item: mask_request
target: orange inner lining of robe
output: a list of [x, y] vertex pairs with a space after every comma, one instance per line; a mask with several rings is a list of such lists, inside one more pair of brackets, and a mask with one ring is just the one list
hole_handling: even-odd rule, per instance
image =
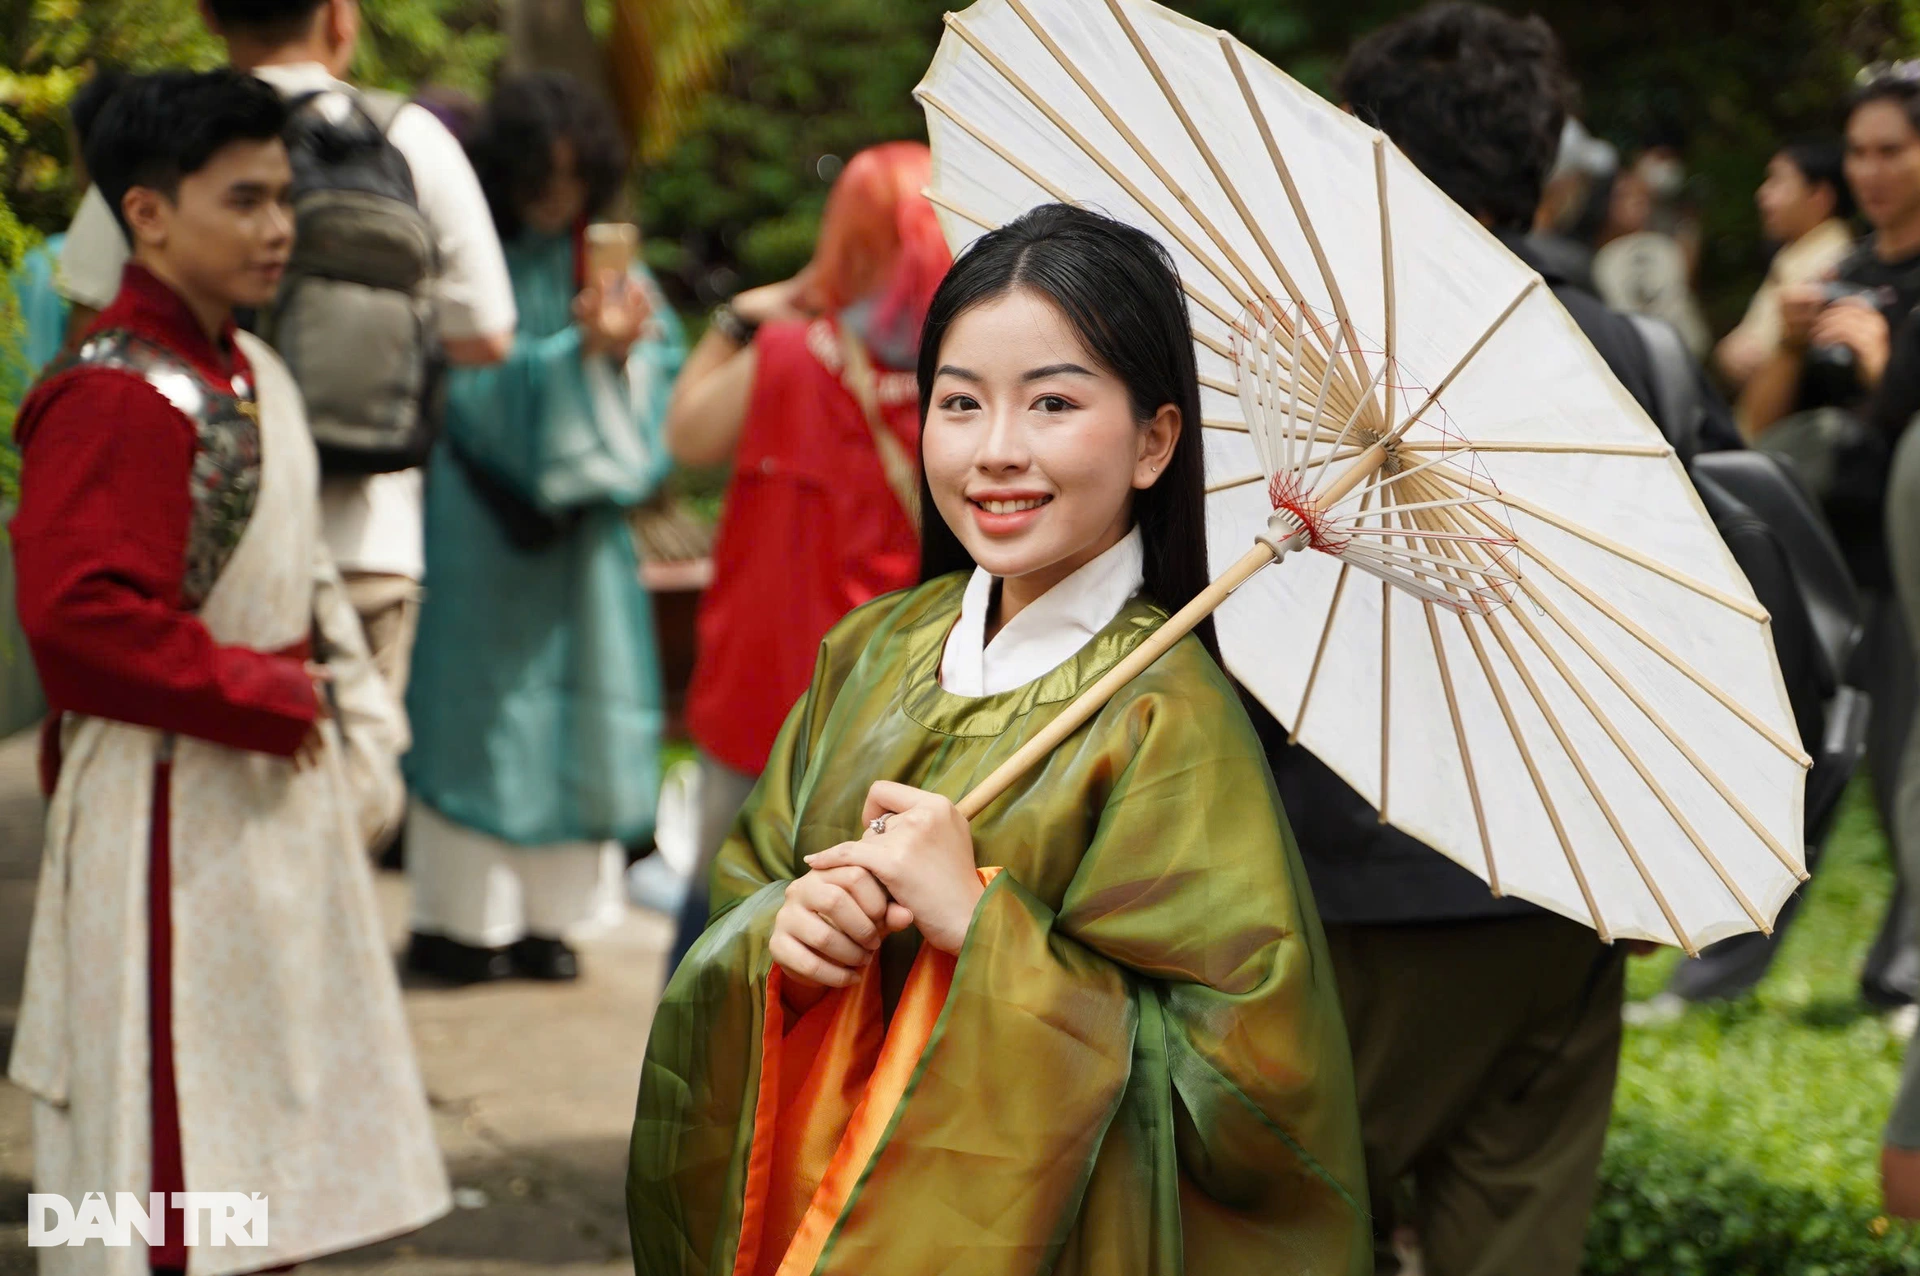
[[[850, 988], [832, 990], [788, 1029], [782, 995], [783, 971], [776, 965], [769, 974], [753, 1138], [748, 1157], [740, 1239], [732, 1276], [809, 1276], [903, 1096], [945, 1004], [956, 966], [955, 957], [923, 944], [911, 968], [891, 1023], [884, 1023], [878, 961], [870, 961]], [[999, 868], [978, 869], [983, 884], [992, 880]]]

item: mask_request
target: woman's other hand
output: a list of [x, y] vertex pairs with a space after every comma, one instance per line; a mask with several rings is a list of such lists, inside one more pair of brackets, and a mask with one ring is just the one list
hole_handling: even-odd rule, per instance
[[648, 293], [630, 278], [607, 271], [597, 282], [590, 284], [576, 296], [573, 307], [574, 318], [581, 330], [586, 352], [620, 361], [625, 360], [631, 348], [645, 333], [654, 311]]
[[790, 978], [804, 985], [838, 988], [850, 985], [887, 935], [913, 924], [911, 912], [893, 901], [871, 873], [856, 866], [813, 870], [787, 885], [784, 903], [776, 916], [768, 951]]
[[867, 870], [912, 917], [926, 941], [942, 951], [955, 954], [963, 946], [976, 906], [984, 889], [977, 874], [969, 826], [946, 797], [901, 784], [882, 781], [871, 786], [862, 818], [869, 821], [885, 815], [884, 832], [870, 833], [857, 843], [845, 843], [806, 858], [815, 870], [851, 867]]

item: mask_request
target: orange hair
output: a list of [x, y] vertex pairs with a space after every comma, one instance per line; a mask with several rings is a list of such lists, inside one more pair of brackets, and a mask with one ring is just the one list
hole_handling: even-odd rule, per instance
[[931, 153], [925, 144], [898, 140], [861, 150], [848, 162], [830, 192], [814, 256], [807, 270], [807, 297], [819, 311], [836, 312], [868, 295], [877, 295], [875, 325], [883, 330], [917, 335], [934, 292], [952, 260], [932, 206], [921, 193], [931, 177]]

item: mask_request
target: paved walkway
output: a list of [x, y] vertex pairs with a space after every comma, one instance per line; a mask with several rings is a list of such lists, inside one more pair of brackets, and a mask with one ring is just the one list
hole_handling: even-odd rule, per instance
[[[564, 988], [514, 983], [458, 990], [408, 985], [405, 1001], [460, 1208], [412, 1236], [306, 1265], [301, 1271], [432, 1276], [623, 1276], [632, 1272], [624, 1218], [623, 1185], [627, 1138], [644, 1044], [671, 934], [669, 919], [637, 910], [614, 932], [582, 946], [583, 980]], [[41, 805], [33, 781], [31, 740], [18, 737], [0, 744], [0, 1057], [4, 1056], [19, 996], [26, 935], [39, 854]], [[29, 1102], [21, 1092], [0, 1079], [0, 1276], [24, 1276], [35, 1268], [25, 1242], [25, 1203], [32, 1167]], [[405, 882], [385, 873], [378, 882], [383, 909], [397, 948], [404, 933]]]

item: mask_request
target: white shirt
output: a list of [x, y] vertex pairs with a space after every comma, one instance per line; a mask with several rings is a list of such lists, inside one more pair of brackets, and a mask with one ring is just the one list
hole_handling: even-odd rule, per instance
[[1110, 548], [1080, 568], [1017, 613], [988, 643], [983, 640], [996, 579], [977, 566], [963, 596], [961, 613], [945, 644], [940, 676], [943, 689], [960, 696], [983, 696], [1009, 691], [1041, 677], [1069, 659], [1111, 622], [1144, 583], [1142, 541], [1137, 527]]
[[[460, 144], [430, 112], [410, 103], [397, 114], [387, 136], [411, 168], [420, 209], [434, 232], [442, 261], [434, 292], [441, 337], [461, 339], [511, 332], [517, 318], [512, 286], [484, 194]], [[322, 531], [342, 571], [389, 573], [419, 579], [423, 574], [423, 487], [419, 470], [327, 479], [322, 488]], [[118, 291], [129, 247], [103, 196], [90, 187], [70, 227], [59, 265], [57, 287], [70, 302], [103, 311]], [[344, 86], [317, 63], [260, 66], [253, 73], [287, 97]]]

